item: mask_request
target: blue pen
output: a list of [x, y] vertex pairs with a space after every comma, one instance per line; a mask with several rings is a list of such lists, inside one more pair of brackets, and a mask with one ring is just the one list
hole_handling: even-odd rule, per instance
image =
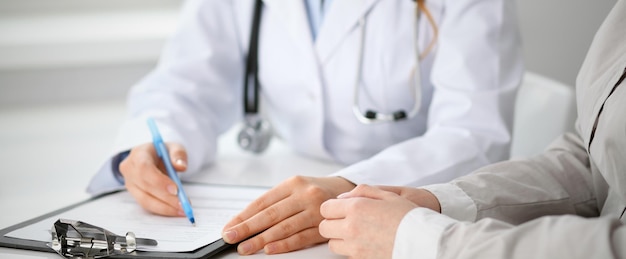
[[177, 173], [172, 166], [168, 151], [165, 145], [155, 122], [152, 118], [148, 118], [147, 122], [153, 137], [153, 143], [158, 155], [164, 163], [167, 172], [170, 178], [176, 183], [178, 191], [177, 195], [182, 206], [185, 214], [192, 224], [195, 226], [195, 220], [191, 206], [189, 200], [182, 187], [183, 187]]

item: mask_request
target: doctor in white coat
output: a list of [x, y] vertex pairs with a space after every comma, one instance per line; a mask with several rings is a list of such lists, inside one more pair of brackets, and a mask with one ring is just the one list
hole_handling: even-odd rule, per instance
[[[501, 0], [418, 1], [420, 8], [412, 0], [263, 0], [258, 43], [258, 79], [260, 84], [259, 103], [262, 117], [270, 123], [274, 133], [300, 154], [350, 165], [333, 175], [321, 178], [293, 177], [270, 190], [231, 221], [224, 229], [223, 236], [227, 242], [235, 243], [259, 232], [256, 236], [239, 244], [238, 253], [249, 254], [263, 249], [270, 254], [291, 251], [325, 241], [316, 228], [322, 219], [318, 209], [321, 203], [353, 188], [357, 184], [375, 184], [417, 186], [448, 181], [482, 166], [508, 158], [515, 94], [521, 80], [523, 69], [514, 2]], [[193, 173], [210, 164], [215, 157], [217, 136], [244, 119], [243, 85], [255, 0], [190, 0], [185, 3], [178, 29], [168, 43], [157, 67], [131, 90], [128, 103], [129, 117], [122, 127], [111, 157], [90, 183], [89, 192], [97, 194], [125, 186], [141, 206], [157, 215], [184, 216], [176, 196], [176, 186], [164, 173], [154, 150], [146, 124], [147, 117], [155, 118], [168, 145], [173, 164], [178, 171]], [[404, 118], [378, 123], [363, 123], [363, 114], [369, 109], [387, 115], [404, 111]], [[414, 114], [410, 112], [414, 105], [420, 110]]]

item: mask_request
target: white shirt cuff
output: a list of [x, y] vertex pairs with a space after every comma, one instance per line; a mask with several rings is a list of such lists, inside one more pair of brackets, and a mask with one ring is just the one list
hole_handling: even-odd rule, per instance
[[329, 175], [330, 176], [338, 176], [343, 178], [355, 184], [363, 184], [376, 185], [381, 183], [369, 177], [372, 175], [364, 172], [364, 171], [371, 170], [373, 166], [369, 160], [364, 160], [344, 168], [336, 172]]
[[87, 188], [87, 192], [92, 196], [96, 196], [107, 193], [124, 189], [124, 185], [121, 184], [115, 177], [111, 169], [111, 165], [112, 159], [108, 159], [107, 161], [93, 177], [90, 182]]
[[416, 208], [406, 214], [400, 223], [397, 229], [394, 244], [392, 255], [393, 259], [412, 258], [420, 258], [427, 259], [436, 258], [439, 248], [439, 241], [444, 230], [449, 226], [457, 222], [456, 220], [426, 208]]
[[446, 183], [444, 184], [436, 184], [419, 187], [430, 192], [438, 198], [441, 208], [441, 213], [454, 219], [461, 221], [465, 221], [474, 222], [477, 214], [477, 209], [476, 205], [470, 197], [459, 187], [453, 184]]

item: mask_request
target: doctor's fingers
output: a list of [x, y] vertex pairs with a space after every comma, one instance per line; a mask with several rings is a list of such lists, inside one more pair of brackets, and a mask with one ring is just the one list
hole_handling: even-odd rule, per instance
[[[305, 189], [309, 184], [305, 177], [296, 176], [282, 182], [268, 191], [248, 205], [245, 209], [227, 223], [223, 228], [225, 231], [232, 227], [250, 219], [252, 217], [271, 206], [289, 197], [297, 190]], [[254, 232], [249, 234], [255, 234]]]
[[141, 207], [150, 212], [158, 215], [169, 216], [185, 216], [184, 212], [181, 205], [180, 205], [176, 196], [172, 199], [168, 197], [168, 201], [164, 201], [141, 189], [135, 186], [131, 186], [127, 185], [127, 189], [136, 200]]
[[[409, 187], [395, 186], [377, 185], [376, 187], [382, 190], [395, 193], [398, 195], [402, 196], [406, 191], [404, 189]], [[414, 187], [413, 189], [415, 189]]]
[[378, 186], [383, 190], [390, 191], [399, 194], [399, 196], [421, 207], [425, 207], [438, 212], [441, 212], [440, 204], [438, 198], [434, 194], [427, 190], [418, 188], [408, 187], [382, 186]]
[[156, 166], [153, 165], [147, 166], [143, 169], [141, 174], [134, 174], [132, 179], [125, 179], [125, 184], [128, 191], [143, 208], [151, 212], [159, 215], [176, 216], [180, 214], [181, 208], [177, 195], [177, 189], [175, 184], [170, 178], [163, 174], [161, 172]]
[[420, 192], [424, 190], [416, 188], [415, 187], [395, 186], [375, 186], [378, 188], [385, 191], [392, 192], [402, 197], [404, 197], [408, 199], [412, 199], [417, 196], [421, 196]]
[[248, 220], [257, 215], [271, 206], [279, 202], [288, 197], [288, 193], [281, 194], [281, 190], [276, 191], [277, 187], [275, 187], [264, 194], [249, 204], [246, 208], [233, 218], [224, 226], [223, 230], [225, 231]]
[[222, 234], [225, 241], [232, 244], [239, 242], [251, 236], [259, 233], [300, 212], [304, 211], [304, 208], [297, 203], [293, 203], [287, 199], [285, 199], [263, 210], [246, 220], [232, 227], [226, 228]]
[[314, 228], [309, 228], [288, 237], [284, 239], [273, 242], [266, 245], [265, 244], [264, 251], [267, 254], [273, 254], [284, 253], [302, 249], [310, 246], [316, 244], [322, 243], [328, 240], [320, 235], [317, 227], [312, 227]]
[[175, 184], [169, 178], [161, 179], [165, 183], [156, 185], [150, 184], [150, 181], [146, 181], [134, 182], [130, 181], [126, 182], [126, 188], [140, 205], [145, 209], [155, 214], [169, 216], [185, 216], [182, 212], [182, 207], [177, 196], [177, 189]]
[[238, 247], [238, 251], [243, 254], [253, 253], [263, 248], [267, 254], [283, 253], [300, 249], [308, 246], [326, 241], [319, 233], [317, 228], [322, 219], [320, 215], [309, 210], [304, 210], [276, 224], [255, 236], [241, 243]]
[[136, 170], [138, 166], [144, 164], [148, 164], [157, 165], [158, 161], [158, 157], [156, 151], [151, 143], [145, 143], [135, 147], [130, 150], [129, 154], [119, 165], [119, 169], [121, 173], [125, 179], [131, 177], [135, 174], [140, 172]]
[[[164, 208], [156, 209], [162, 207], [155, 204], [151, 199], [156, 199], [167, 204], [171, 207], [178, 207], [177, 188], [175, 184], [168, 176], [163, 173], [163, 169], [158, 167], [155, 163], [156, 161], [151, 157], [149, 153], [143, 152], [138, 153], [131, 151], [131, 155], [120, 164], [120, 171], [124, 177], [126, 187], [136, 200], [145, 208], [150, 211], [163, 215], [176, 215], [176, 213], [168, 212]], [[153, 210], [152, 206], [156, 206]]]
[[377, 187], [364, 184], [357, 185], [353, 190], [349, 191], [351, 192], [343, 193], [337, 197], [341, 199], [357, 197], [363, 197], [373, 199], [381, 200], [393, 198], [399, 196], [399, 194], [381, 189]]
[[180, 144], [176, 143], [168, 142], [166, 144], [172, 164], [177, 172], [184, 172], [187, 168], [187, 153], [185, 148]]
[[126, 183], [131, 183], [145, 191], [153, 194], [158, 197], [164, 197], [168, 195], [177, 195], [177, 189], [175, 184], [166, 174], [164, 165], [160, 158], [158, 158], [156, 151], [151, 143], [147, 143], [136, 147], [132, 149], [128, 157], [120, 163], [119, 169]]

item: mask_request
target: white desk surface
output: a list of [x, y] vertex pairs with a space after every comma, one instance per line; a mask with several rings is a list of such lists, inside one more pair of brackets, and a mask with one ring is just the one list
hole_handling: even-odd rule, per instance
[[[89, 198], [85, 191], [88, 182], [110, 153], [111, 144], [124, 117], [124, 105], [122, 101], [113, 101], [100, 103], [78, 104], [51, 107], [17, 108], [0, 110], [0, 163], [4, 166], [0, 183], [0, 230], [13, 225]], [[206, 171], [189, 180], [197, 182], [272, 186], [293, 175], [305, 175], [322, 176], [333, 172], [342, 167], [335, 164], [314, 160], [296, 155], [280, 141], [274, 140], [265, 154], [258, 156], [244, 152], [236, 146], [235, 136], [236, 132], [232, 131], [220, 139], [217, 163]], [[325, 243], [313, 247], [290, 253], [268, 256], [261, 252], [251, 256], [241, 257], [249, 259], [260, 258], [280, 259], [285, 258], [344, 258], [333, 254], [329, 251]], [[59, 258], [57, 254], [6, 248], [0, 248], [0, 258], [30, 259], [35, 258]], [[241, 258], [232, 250], [220, 254], [215, 258]]]

